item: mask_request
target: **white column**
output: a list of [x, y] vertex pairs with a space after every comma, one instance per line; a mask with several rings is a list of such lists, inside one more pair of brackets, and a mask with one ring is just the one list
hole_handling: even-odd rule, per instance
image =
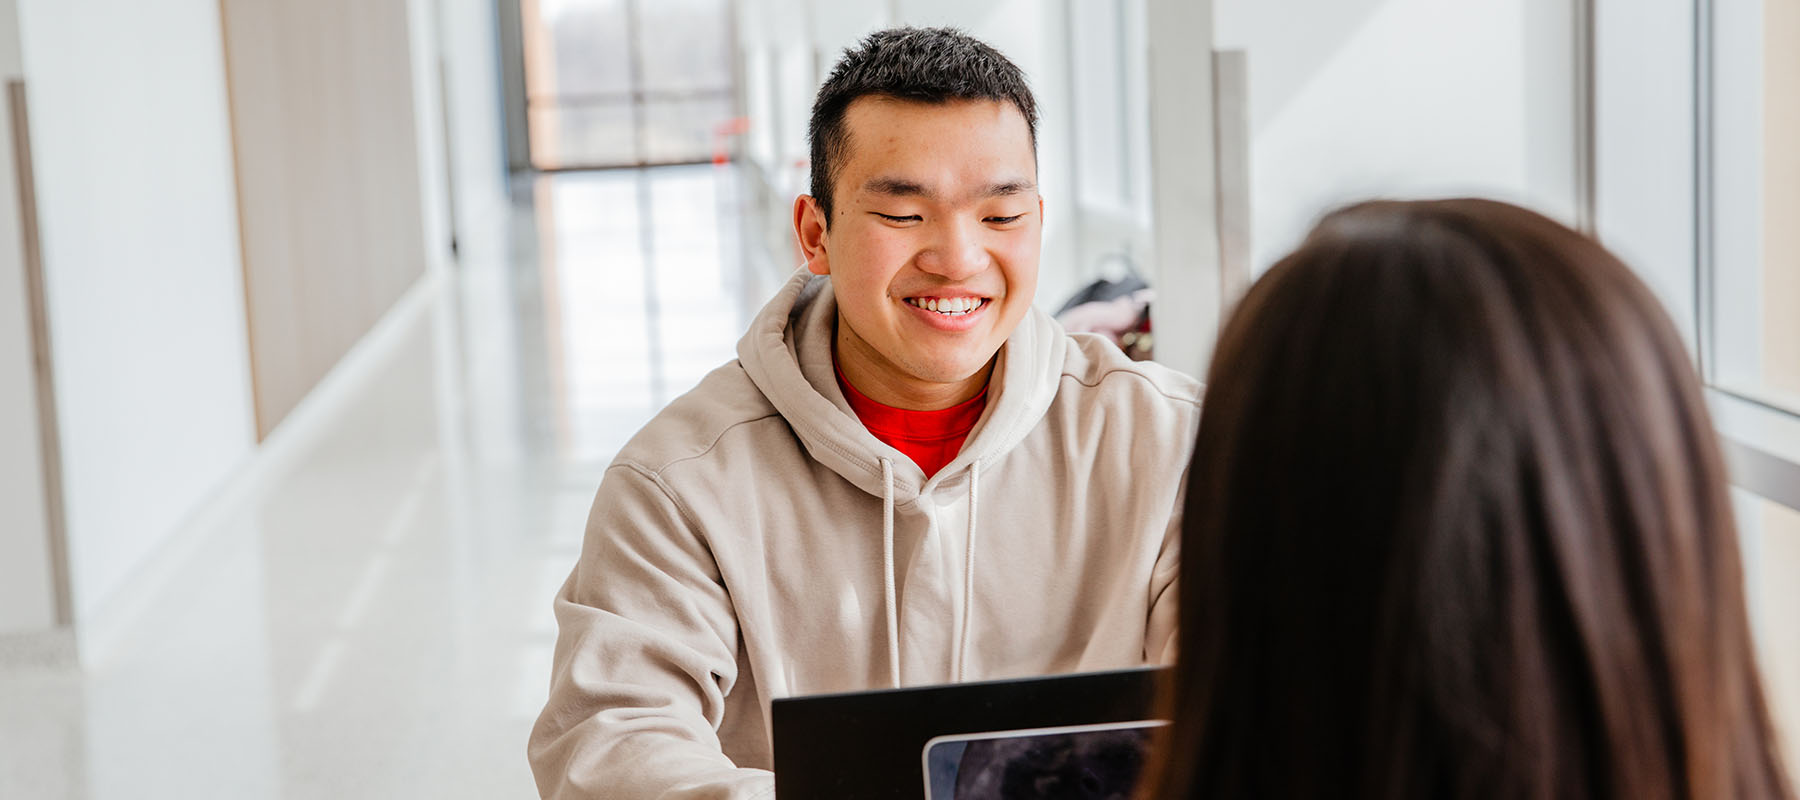
[[1223, 305], [1215, 153], [1213, 50], [1213, 3], [1209, 0], [1149, 0], [1147, 7], [1153, 215], [1155, 255], [1152, 282], [1158, 295], [1152, 310], [1155, 360], [1192, 375], [1203, 376], [1216, 340]]

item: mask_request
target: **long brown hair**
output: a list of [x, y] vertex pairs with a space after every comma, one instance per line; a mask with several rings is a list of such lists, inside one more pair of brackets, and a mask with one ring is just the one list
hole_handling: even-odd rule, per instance
[[1178, 664], [1165, 702], [1173, 723], [1147, 791], [1155, 798], [1789, 798], [1755, 664], [1724, 468], [1686, 349], [1656, 300], [1624, 265], [1594, 241], [1529, 210], [1486, 200], [1364, 203], [1333, 213], [1247, 293], [1219, 339], [1191, 468], [1183, 531]]

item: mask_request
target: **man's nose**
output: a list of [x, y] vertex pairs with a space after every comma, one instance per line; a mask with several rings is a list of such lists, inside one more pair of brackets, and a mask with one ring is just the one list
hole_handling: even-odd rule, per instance
[[954, 281], [965, 279], [985, 271], [990, 265], [990, 255], [981, 240], [979, 225], [958, 221], [942, 223], [937, 229], [937, 234], [929, 245], [917, 258], [918, 267], [923, 271]]

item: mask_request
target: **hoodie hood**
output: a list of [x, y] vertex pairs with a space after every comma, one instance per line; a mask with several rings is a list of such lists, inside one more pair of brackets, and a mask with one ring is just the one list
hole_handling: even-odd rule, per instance
[[868, 432], [852, 411], [836, 382], [832, 355], [837, 309], [830, 279], [799, 270], [757, 316], [738, 346], [739, 361], [752, 381], [790, 425], [812, 457], [869, 494], [879, 497], [886, 495], [883, 461], [891, 462], [894, 502], [904, 506], [935, 485], [962, 481], [975, 461], [990, 461], [1016, 447], [1041, 420], [1056, 396], [1056, 380], [1065, 358], [1068, 338], [1055, 321], [1034, 305], [1002, 347], [989, 384], [987, 407], [956, 458], [930, 479], [909, 459]]

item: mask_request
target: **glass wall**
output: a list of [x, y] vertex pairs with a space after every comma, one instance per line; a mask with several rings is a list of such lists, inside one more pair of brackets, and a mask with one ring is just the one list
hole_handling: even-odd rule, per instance
[[1789, 0], [1702, 0], [1699, 32], [1700, 200], [1701, 247], [1697, 274], [1700, 357], [1738, 481], [1746, 487], [1737, 505], [1766, 678], [1790, 764], [1800, 765], [1800, 629], [1792, 621], [1800, 617], [1800, 511], [1790, 506], [1800, 497], [1800, 357], [1800, 47], [1800, 2]]
[[1720, 390], [1800, 414], [1800, 221], [1800, 47], [1800, 4], [1786, 0], [1714, 0], [1712, 19], [1711, 137], [1713, 232], [1710, 305], [1709, 378]]
[[736, 116], [732, 8], [731, 0], [521, 0], [531, 163], [540, 170], [708, 162], [720, 150]]

